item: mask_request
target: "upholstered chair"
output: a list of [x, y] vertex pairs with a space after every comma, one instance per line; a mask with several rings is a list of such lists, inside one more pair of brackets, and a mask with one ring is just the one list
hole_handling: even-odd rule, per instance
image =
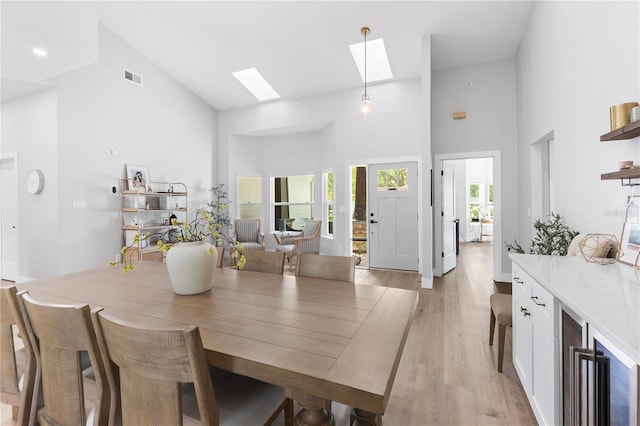
[[261, 223], [260, 219], [234, 219], [233, 239], [242, 244], [243, 250], [265, 250], [264, 236], [261, 230]]
[[290, 265], [294, 256], [300, 253], [312, 253], [319, 254], [320, 246], [320, 242], [321, 220], [308, 220], [305, 224], [302, 232], [295, 234], [283, 236], [278, 246], [276, 246], [276, 251], [284, 252]]

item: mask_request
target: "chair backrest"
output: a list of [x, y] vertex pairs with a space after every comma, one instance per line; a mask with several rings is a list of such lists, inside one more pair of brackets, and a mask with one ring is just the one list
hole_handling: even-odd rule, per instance
[[260, 232], [261, 234], [261, 223], [260, 219], [234, 219], [234, 231], [236, 238], [237, 242], [252, 242], [261, 243]]
[[[27, 293], [23, 293], [19, 300], [30, 341], [33, 347], [37, 363], [35, 401], [40, 399], [38, 386], [41, 382], [44, 407], [38, 407], [38, 417], [40, 424], [51, 425], [85, 425], [88, 418], [93, 417], [93, 425], [106, 425], [109, 419], [110, 393], [105, 378], [105, 365], [99, 351], [95, 333], [91, 322], [89, 305], [85, 304], [69, 305], [50, 304], [35, 300]], [[81, 353], [86, 351], [91, 362], [96, 385], [94, 407], [89, 414], [85, 408], [85, 398], [89, 396], [85, 394]]]
[[225, 250], [224, 246], [219, 246], [221, 247], [216, 247], [217, 256], [216, 263], [216, 267], [218, 268], [222, 268], [224, 261], [224, 254]]
[[303, 230], [303, 237], [314, 237], [319, 234], [322, 220], [308, 220], [307, 222], [306, 220]]
[[334, 256], [304, 253], [300, 253], [297, 258], [296, 269], [296, 276], [319, 278], [331, 280], [350, 282], [354, 282], [355, 278], [355, 257], [351, 256]]
[[301, 239], [297, 239], [295, 253], [314, 253], [318, 254], [320, 250], [320, 242], [321, 220], [310, 220], [305, 223], [303, 230], [303, 234]]
[[[112, 370], [112, 376], [119, 385], [120, 390], [119, 397], [113, 399], [119, 402], [123, 425], [158, 424], [182, 424], [182, 407], [181, 384], [193, 382], [201, 424], [219, 424], [219, 415], [214, 392], [207, 365], [200, 335], [198, 328], [194, 327], [167, 329], [155, 329], [142, 327], [119, 319], [96, 307], [91, 313], [95, 329], [104, 358], [110, 360], [109, 366]], [[119, 367], [114, 370], [112, 363]]]
[[[32, 414], [31, 410], [36, 372], [36, 363], [22, 314], [20, 312], [18, 304], [18, 294], [15, 286], [0, 287], [0, 402], [11, 405], [18, 409], [16, 421], [18, 425], [27, 425]], [[16, 327], [22, 341], [23, 348], [19, 350], [14, 338], [14, 327]], [[18, 364], [23, 364], [22, 368], [18, 368]]]
[[253, 271], [279, 274], [283, 274], [284, 266], [285, 253], [277, 251], [245, 251], [244, 254], [246, 262], [243, 268], [246, 271]]

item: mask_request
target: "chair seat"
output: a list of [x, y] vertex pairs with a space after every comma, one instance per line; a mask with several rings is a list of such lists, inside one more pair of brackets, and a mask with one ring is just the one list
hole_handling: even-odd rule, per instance
[[[273, 385], [217, 368], [209, 367], [210, 372], [220, 416], [220, 425], [242, 426], [247, 425], [261, 425], [266, 422], [265, 413], [275, 412], [286, 398], [284, 388]], [[195, 419], [199, 418], [198, 409], [193, 384], [182, 384], [184, 415]]]
[[279, 245], [275, 247], [276, 251], [278, 251], [286, 253], [291, 253], [294, 249], [295, 246], [292, 244], [290, 245]]
[[493, 312], [499, 324], [512, 325], [512, 295], [495, 293], [490, 296], [490, 305]]

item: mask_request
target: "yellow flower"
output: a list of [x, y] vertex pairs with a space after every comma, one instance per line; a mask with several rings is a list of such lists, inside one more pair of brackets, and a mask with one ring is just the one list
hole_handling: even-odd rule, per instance
[[118, 263], [114, 261], [110, 261], [109, 264], [110, 266], [114, 266]]
[[216, 252], [216, 251], [214, 247], [212, 246], [211, 246], [208, 251], [208, 254], [212, 256], [217, 253]]
[[242, 244], [239, 242], [237, 242], [236, 245], [236, 249], [241, 252], [242, 252], [243, 248]]
[[246, 259], [244, 255], [243, 256], [242, 254], [238, 260], [238, 261], [237, 265], [238, 269], [243, 269], [244, 265], [245, 267]]

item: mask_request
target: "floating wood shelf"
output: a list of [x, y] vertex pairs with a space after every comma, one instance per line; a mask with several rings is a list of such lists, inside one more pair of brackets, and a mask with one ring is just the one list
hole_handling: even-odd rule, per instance
[[636, 168], [620, 170], [618, 171], [601, 174], [601, 180], [613, 180], [620, 179], [623, 186], [633, 186], [640, 185], [640, 182], [636, 183], [631, 182], [632, 179], [640, 179], [640, 167], [636, 167]]
[[640, 120], [636, 121], [601, 136], [600, 139], [603, 143], [605, 141], [618, 140], [622, 140], [631, 139], [640, 136]]

